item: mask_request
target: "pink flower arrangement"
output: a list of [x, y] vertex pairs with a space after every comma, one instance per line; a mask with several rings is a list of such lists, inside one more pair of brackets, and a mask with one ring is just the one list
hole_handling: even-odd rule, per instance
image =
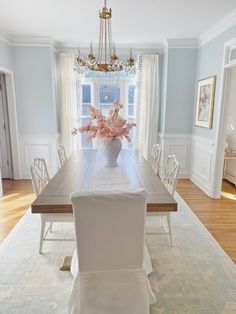
[[127, 121], [119, 116], [119, 112], [123, 105], [121, 104], [119, 99], [115, 99], [113, 103], [115, 108], [109, 111], [109, 116], [105, 117], [102, 113], [93, 106], [89, 106], [88, 110], [90, 114], [90, 121], [87, 125], [83, 126], [78, 129], [74, 128], [72, 132], [73, 135], [80, 133], [88, 132], [89, 135], [87, 139], [90, 140], [97, 136], [108, 140], [112, 140], [118, 138], [122, 139], [125, 138], [130, 142], [129, 131], [137, 124], [133, 123], [127, 123]]

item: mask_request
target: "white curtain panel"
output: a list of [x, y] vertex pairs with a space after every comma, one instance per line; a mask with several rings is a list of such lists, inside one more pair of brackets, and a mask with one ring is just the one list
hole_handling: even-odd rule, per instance
[[152, 146], [157, 143], [158, 135], [158, 126], [159, 104], [159, 55], [144, 55], [140, 57], [139, 61], [140, 71], [140, 81], [138, 85], [138, 91], [139, 97], [138, 101], [139, 109], [139, 115], [138, 117], [140, 126], [138, 132], [138, 147], [141, 152], [146, 160], [148, 160], [151, 152]]
[[69, 155], [74, 151], [75, 147], [75, 137], [71, 133], [72, 129], [77, 126], [77, 117], [76, 94], [76, 84], [75, 73], [73, 69], [74, 61], [74, 55], [70, 53], [60, 53], [59, 74], [59, 94], [60, 116], [61, 140], [62, 145], [65, 147], [66, 154]]

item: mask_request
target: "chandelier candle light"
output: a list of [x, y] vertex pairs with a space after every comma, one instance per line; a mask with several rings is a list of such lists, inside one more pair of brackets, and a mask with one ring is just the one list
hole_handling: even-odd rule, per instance
[[88, 140], [91, 140], [92, 138], [99, 137], [103, 139], [104, 154], [106, 161], [106, 166], [111, 167], [117, 167], [117, 159], [122, 147], [121, 139], [126, 139], [130, 142], [129, 131], [137, 124], [133, 123], [129, 123], [118, 114], [120, 110], [123, 106], [118, 99], [114, 101], [114, 109], [110, 110], [108, 118], [106, 117], [98, 110], [94, 106], [89, 106], [88, 110], [91, 118], [90, 122], [86, 125], [78, 129], [76, 127], [72, 132], [73, 136], [79, 133], [89, 132]]
[[93, 52], [93, 45], [91, 41], [89, 51], [87, 58], [82, 57], [79, 49], [77, 54], [75, 58], [75, 70], [81, 73], [91, 70], [91, 71], [108, 72], [115, 72], [124, 70], [128, 72], [135, 69], [135, 61], [132, 56], [132, 52], [131, 48], [129, 57], [127, 61], [120, 61], [116, 53], [116, 49], [115, 44], [112, 40], [111, 25], [112, 10], [107, 8], [106, 0], [104, 2], [104, 6], [100, 12], [99, 10], [100, 24], [99, 42], [98, 51], [98, 56], [96, 57]]

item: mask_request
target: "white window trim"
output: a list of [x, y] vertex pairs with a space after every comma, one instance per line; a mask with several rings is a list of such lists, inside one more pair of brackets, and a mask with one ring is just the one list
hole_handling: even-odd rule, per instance
[[[128, 86], [137, 84], [135, 77], [134, 79], [119, 79], [120, 91], [120, 100], [123, 105], [124, 103], [124, 109], [125, 109], [123, 117], [128, 121], [128, 119], [132, 119], [136, 120], [136, 114], [137, 94], [137, 89], [135, 90], [134, 101], [134, 115], [129, 117], [128, 112], [128, 105], [129, 107], [128, 98]], [[98, 109], [100, 109], [100, 105], [99, 101], [100, 97], [99, 92], [99, 84], [105, 82], [103, 78], [81, 78], [81, 90], [83, 85], [91, 85], [91, 104], [89, 103], [87, 104], [93, 106]], [[81, 98], [81, 105], [78, 109], [78, 117], [77, 119], [79, 127], [81, 126], [82, 119], [89, 118], [88, 116], [83, 116], [82, 113], [82, 95]], [[92, 140], [92, 145], [91, 149], [98, 148], [100, 147], [99, 141], [98, 137]], [[122, 140], [122, 149], [129, 149], [128, 144], [129, 144], [127, 140]], [[83, 149], [89, 149], [82, 146], [82, 137], [80, 134], [78, 140], [79, 146]], [[114, 84], [117, 84], [117, 80], [114, 78]], [[134, 142], [136, 137], [134, 135], [133, 140]], [[112, 80], [109, 80], [110, 85]], [[134, 143], [133, 148], [135, 147], [135, 142]]]

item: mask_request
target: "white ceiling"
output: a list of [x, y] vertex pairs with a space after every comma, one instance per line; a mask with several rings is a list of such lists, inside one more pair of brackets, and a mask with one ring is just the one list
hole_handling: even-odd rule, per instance
[[[131, 43], [135, 44], [140, 43], [160, 43], [166, 38], [196, 38], [226, 15], [236, 8], [236, 0], [142, 0], [108, 0], [108, 7], [112, 7], [113, 13], [112, 22], [113, 38], [116, 43]], [[98, 41], [99, 22], [98, 11], [103, 5], [103, 0], [43, 0], [39, 1], [33, 0], [0, 0], [0, 33], [12, 37], [49, 37], [60, 42], [73, 43], [94, 41]]]

